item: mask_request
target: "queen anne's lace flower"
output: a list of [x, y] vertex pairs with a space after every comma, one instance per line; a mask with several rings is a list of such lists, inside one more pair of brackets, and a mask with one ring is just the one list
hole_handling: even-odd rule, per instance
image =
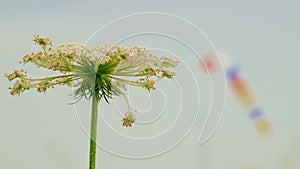
[[[52, 47], [52, 42], [49, 38], [45, 38], [35, 35], [33, 41], [43, 49], [39, 52], [26, 54], [19, 63], [25, 64], [30, 62], [38, 66], [61, 73], [61, 75], [36, 79], [27, 77], [27, 71], [23, 70], [15, 70], [11, 73], [5, 74], [6, 78], [10, 81], [15, 80], [14, 85], [9, 87], [11, 95], [17, 95], [34, 87], [39, 92], [44, 92], [57, 85], [65, 85], [76, 88], [73, 94], [77, 102], [83, 97], [90, 98], [95, 95], [99, 100], [103, 98], [107, 103], [114, 96], [123, 96], [127, 99], [123, 93], [126, 89], [126, 85], [140, 86], [150, 91], [155, 89], [155, 83], [164, 78], [172, 78], [176, 74], [168, 69], [177, 66], [177, 61], [167, 57], [159, 57], [153, 54], [144, 47], [135, 46], [130, 48], [118, 45], [106, 44], [98, 46], [88, 46], [77, 43], [62, 44], [56, 47]], [[123, 126], [131, 126], [135, 119], [133, 115], [128, 108], [128, 113], [126, 113], [123, 119]]]

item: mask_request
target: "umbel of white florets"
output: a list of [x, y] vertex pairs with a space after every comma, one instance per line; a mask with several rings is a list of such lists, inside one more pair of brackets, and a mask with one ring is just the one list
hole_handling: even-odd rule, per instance
[[[40, 78], [36, 79], [27, 77], [27, 70], [15, 70], [11, 73], [5, 74], [6, 78], [10, 81], [15, 81], [13, 86], [9, 87], [11, 95], [17, 95], [34, 87], [39, 92], [45, 92], [48, 88], [52, 88], [57, 85], [65, 85], [76, 88], [73, 94], [75, 99], [79, 100], [83, 97], [88, 99], [94, 96], [99, 100], [104, 99], [107, 103], [114, 96], [125, 96], [126, 85], [138, 86], [146, 89], [150, 91], [155, 89], [155, 83], [164, 78], [173, 78], [175, 74], [170, 68], [174, 68], [179, 62], [168, 57], [159, 57], [143, 47], [136, 46], [129, 48], [119, 45], [106, 44], [97, 46], [89, 46], [77, 43], [62, 44], [56, 47], [52, 47], [52, 42], [49, 38], [45, 38], [35, 35], [33, 40], [35, 44], [41, 46], [42, 50], [38, 52], [29, 53], [24, 56], [20, 62], [24, 64], [31, 62], [39, 68], [42, 67], [60, 73], [60, 75], [56, 76]], [[130, 126], [135, 120], [132, 113], [126, 113], [122, 122], [124, 126]]]
[[136, 120], [136, 119], [133, 113], [131, 112], [126, 112], [123, 119], [122, 120], [123, 126], [127, 127], [131, 127], [132, 125]]

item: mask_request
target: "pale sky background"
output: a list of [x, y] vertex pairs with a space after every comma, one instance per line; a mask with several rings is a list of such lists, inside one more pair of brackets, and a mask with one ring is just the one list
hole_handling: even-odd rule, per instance
[[[155, 158], [140, 160], [129, 159], [117, 157], [102, 150], [98, 149], [98, 168], [114, 169], [119, 168], [160, 168], [219, 169], [240, 169], [250, 167], [261, 169], [283, 169], [288, 160], [295, 168], [300, 168], [300, 151], [299, 146], [300, 130], [299, 91], [300, 81], [299, 54], [300, 4], [297, 0], [279, 1], [224, 1], [214, 2], [190, 0], [182, 1], [160, 0], [145, 1], [141, 0], [115, 1], [69, 1], [65, 0], [39, 1], [35, 0], [19, 1], [6, 1], [0, 0], [0, 59], [0, 96], [1, 105], [0, 118], [0, 168], [13, 169], [25, 168], [32, 169], [64, 169], [68, 168], [77, 169], [87, 168], [88, 162], [88, 139], [79, 124], [73, 108], [70, 104], [70, 89], [59, 87], [44, 94], [37, 94], [33, 91], [27, 92], [20, 96], [10, 97], [7, 87], [11, 84], [4, 77], [4, 73], [9, 72], [16, 68], [21, 68], [18, 62], [24, 54], [38, 49], [30, 42], [35, 33], [53, 38], [55, 44], [73, 41], [85, 43], [90, 36], [99, 28], [114, 19], [137, 12], [165, 12], [185, 18], [201, 29], [213, 43], [217, 50], [227, 53], [241, 66], [242, 71], [259, 103], [263, 108], [267, 117], [272, 123], [274, 127], [274, 134], [270, 137], [262, 137], [257, 133], [251, 120], [249, 120], [245, 110], [241, 107], [234, 95], [229, 92], [223, 119], [213, 138], [203, 145], [197, 144], [198, 135], [202, 124], [195, 125], [189, 136], [180, 144], [168, 153]], [[24, 66], [33, 74], [40, 74], [31, 66]], [[203, 123], [204, 114], [200, 113], [197, 123]]]

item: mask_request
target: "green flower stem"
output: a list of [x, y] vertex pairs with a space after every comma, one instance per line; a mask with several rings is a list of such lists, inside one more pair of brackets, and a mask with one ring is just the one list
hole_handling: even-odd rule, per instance
[[142, 86], [142, 83], [134, 81], [123, 79], [112, 76], [110, 76], [110, 78], [123, 82], [131, 85], [138, 86]]
[[91, 123], [90, 140], [90, 148], [89, 165], [89, 169], [96, 169], [96, 151], [97, 127], [97, 123], [98, 109], [98, 105], [99, 101], [96, 93], [94, 96], [93, 94], [92, 108]]
[[27, 80], [37, 81], [46, 80], [51, 80], [55, 79], [62, 78], [72, 77], [74, 75], [72, 74], [68, 74], [66, 75], [56, 76], [41, 78], [34, 78], [36, 79], [31, 78], [27, 78], [23, 77], [22, 79]]

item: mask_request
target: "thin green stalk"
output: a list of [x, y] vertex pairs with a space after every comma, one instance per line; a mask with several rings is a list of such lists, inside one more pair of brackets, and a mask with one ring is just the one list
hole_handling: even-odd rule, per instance
[[92, 108], [91, 123], [90, 140], [90, 144], [89, 161], [89, 169], [96, 169], [96, 150], [97, 132], [97, 121], [98, 109], [98, 105], [99, 101], [97, 95], [93, 95]]

